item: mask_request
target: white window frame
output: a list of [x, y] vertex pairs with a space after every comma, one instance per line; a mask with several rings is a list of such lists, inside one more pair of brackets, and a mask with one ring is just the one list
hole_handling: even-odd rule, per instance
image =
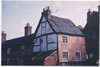
[[[63, 51], [62, 54], [62, 61], [64, 62], [68, 62], [69, 60], [69, 52], [67, 51]], [[68, 58], [67, 59], [63, 57], [63, 52], [67, 52], [68, 54]]]
[[[68, 36], [66, 35], [62, 35], [62, 43], [68, 43]], [[66, 38], [67, 39], [64, 38], [65, 36]], [[66, 40], [65, 42], [63, 41]]]
[[[81, 61], [81, 51], [76, 51], [75, 54], [75, 61]], [[80, 54], [80, 60], [77, 60], [76, 56], [76, 52], [79, 52]]]

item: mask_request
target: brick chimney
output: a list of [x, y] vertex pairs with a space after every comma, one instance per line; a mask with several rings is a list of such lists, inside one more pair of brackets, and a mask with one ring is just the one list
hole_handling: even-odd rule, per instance
[[91, 9], [88, 9], [87, 16], [88, 17], [90, 17], [91, 16], [93, 12], [92, 13]]
[[80, 25], [76, 26], [81, 30], [83, 30], [83, 27]]
[[2, 42], [3, 44], [6, 40], [6, 34], [3, 30], [2, 32]]
[[31, 30], [32, 28], [29, 24], [28, 22], [27, 25], [25, 27], [25, 36], [29, 36], [32, 32]]
[[48, 18], [50, 18], [51, 14], [51, 10], [50, 10], [49, 6], [45, 8], [43, 8], [42, 16], [43, 15], [44, 15]]
[[89, 10], [88, 8], [87, 17], [87, 23], [91, 22], [91, 17], [93, 13], [90, 8]]

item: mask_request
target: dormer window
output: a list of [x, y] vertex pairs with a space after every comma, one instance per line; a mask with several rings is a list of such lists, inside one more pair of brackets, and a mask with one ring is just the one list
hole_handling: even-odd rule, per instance
[[63, 43], [67, 43], [68, 41], [67, 35], [63, 35], [62, 37], [62, 41]]

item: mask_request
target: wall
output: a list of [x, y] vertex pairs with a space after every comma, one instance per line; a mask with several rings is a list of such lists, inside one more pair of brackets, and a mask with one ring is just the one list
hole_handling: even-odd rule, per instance
[[81, 61], [85, 61], [86, 59], [86, 54], [85, 45], [85, 41], [84, 37], [75, 36], [71, 36], [67, 35], [68, 41], [68, 43], [64, 43], [66, 44], [62, 43], [62, 35], [60, 34], [58, 34], [58, 48], [59, 58], [59, 62], [63, 62], [62, 57], [62, 52], [64, 51], [68, 51], [69, 53], [69, 57], [68, 55], [69, 59], [68, 61], [70, 62], [74, 62], [75, 60], [75, 53], [76, 51], [80, 51], [81, 53]]
[[52, 54], [45, 58], [44, 63], [45, 66], [55, 66], [57, 63], [57, 51], [54, 51]]
[[37, 37], [39, 38], [34, 39], [34, 43], [33, 52], [37, 52], [44, 51], [42, 52], [47, 51], [49, 51], [57, 49], [57, 35], [52, 33], [53, 34], [48, 34], [43, 36]]

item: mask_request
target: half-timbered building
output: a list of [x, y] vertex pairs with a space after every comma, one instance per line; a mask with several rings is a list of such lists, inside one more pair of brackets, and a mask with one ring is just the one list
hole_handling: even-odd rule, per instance
[[65, 63], [66, 65], [66, 62], [76, 62], [80, 61], [78, 62], [85, 61], [86, 59], [85, 43], [85, 40], [84, 35], [80, 30], [80, 29], [76, 27], [74, 23], [69, 19], [62, 18], [55, 16], [51, 15], [51, 12], [48, 6], [47, 8], [43, 9], [42, 15], [36, 30], [35, 32], [35, 36], [33, 44], [33, 52], [35, 53], [39, 52], [41, 53], [50, 51], [55, 50], [57, 51], [57, 56], [59, 64]]

